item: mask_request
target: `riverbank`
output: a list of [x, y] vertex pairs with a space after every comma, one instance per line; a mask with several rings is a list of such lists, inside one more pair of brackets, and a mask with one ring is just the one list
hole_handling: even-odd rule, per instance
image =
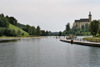
[[37, 36], [39, 37], [0, 37], [0, 39], [22, 39], [33, 38], [45, 38], [41, 36]]
[[14, 41], [22, 39], [29, 39], [32, 38], [30, 39], [42, 38], [46, 38], [44, 37], [38, 36], [40, 37], [0, 37], [0, 42], [3, 42]]
[[96, 37], [86, 37], [82, 39], [88, 41], [93, 42], [100, 42], [100, 38]]
[[69, 39], [62, 39], [59, 41], [67, 42], [73, 44], [77, 44], [81, 45], [90, 46], [100, 47], [100, 42], [96, 43], [98, 42], [87, 42], [74, 40], [72, 41]]

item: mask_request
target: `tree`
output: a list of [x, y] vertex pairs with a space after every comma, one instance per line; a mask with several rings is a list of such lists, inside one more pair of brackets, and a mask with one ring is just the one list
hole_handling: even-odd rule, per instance
[[49, 33], [48, 31], [45, 32], [46, 34], [47, 37]]
[[35, 35], [36, 31], [34, 26], [31, 26], [29, 29], [28, 33], [31, 35]]
[[5, 31], [5, 28], [1, 27], [3, 28], [0, 28], [0, 36], [3, 36]]
[[46, 34], [45, 30], [41, 30], [41, 36], [46, 36]]
[[9, 22], [7, 18], [2, 16], [0, 16], [0, 27], [8, 27], [9, 26]]
[[21, 35], [21, 31], [19, 29], [17, 32], [17, 35]]
[[66, 34], [68, 34], [70, 33], [70, 24], [69, 22], [66, 26], [66, 30], [65, 28]]
[[41, 31], [39, 26], [37, 26], [36, 33], [36, 35], [40, 36], [41, 35]]
[[7, 36], [10, 36], [10, 30], [7, 28], [6, 27], [3, 34]]
[[0, 13], [0, 18], [5, 16], [4, 15], [3, 12], [1, 15]]
[[61, 30], [59, 33], [59, 36], [63, 35], [62, 34]]
[[25, 31], [29, 33], [31, 31], [29, 30], [31, 26], [30, 25], [26, 25], [23, 29]]
[[12, 33], [12, 36], [17, 36], [18, 31], [17, 34], [14, 28], [11, 33]]
[[13, 17], [9, 17], [9, 22], [14, 25], [17, 26], [17, 20]]
[[36, 30], [34, 26], [32, 26], [32, 35], [35, 35], [36, 34]]
[[100, 20], [99, 22], [99, 25], [98, 34], [100, 38]]
[[89, 29], [92, 35], [95, 36], [96, 36], [97, 33], [99, 29], [99, 21], [95, 20], [94, 20], [90, 22]]

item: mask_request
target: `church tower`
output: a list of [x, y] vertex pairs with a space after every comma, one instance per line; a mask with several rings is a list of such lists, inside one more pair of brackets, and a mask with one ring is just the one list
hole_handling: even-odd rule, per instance
[[89, 22], [93, 21], [92, 20], [92, 16], [90, 11], [89, 13]]

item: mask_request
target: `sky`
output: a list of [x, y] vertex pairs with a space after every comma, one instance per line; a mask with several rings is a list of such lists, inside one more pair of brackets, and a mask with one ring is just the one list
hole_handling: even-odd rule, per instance
[[65, 30], [65, 26], [69, 21], [71, 28], [73, 24], [76, 19], [84, 18], [88, 18], [89, 11], [91, 11], [92, 15], [92, 19], [96, 19], [96, 20], [100, 19], [100, 0], [0, 0], [0, 13], [4, 13], [2, 14], [15, 17], [18, 21], [20, 23], [25, 24], [29, 24], [29, 25], [37, 27], [38, 25], [40, 26], [42, 30], [46, 30], [54, 32], [64, 31]]

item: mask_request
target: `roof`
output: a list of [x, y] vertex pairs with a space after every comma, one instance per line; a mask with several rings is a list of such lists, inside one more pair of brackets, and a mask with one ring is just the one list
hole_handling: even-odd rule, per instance
[[75, 22], [89, 22], [89, 19], [81, 19], [79, 20], [75, 20]]

